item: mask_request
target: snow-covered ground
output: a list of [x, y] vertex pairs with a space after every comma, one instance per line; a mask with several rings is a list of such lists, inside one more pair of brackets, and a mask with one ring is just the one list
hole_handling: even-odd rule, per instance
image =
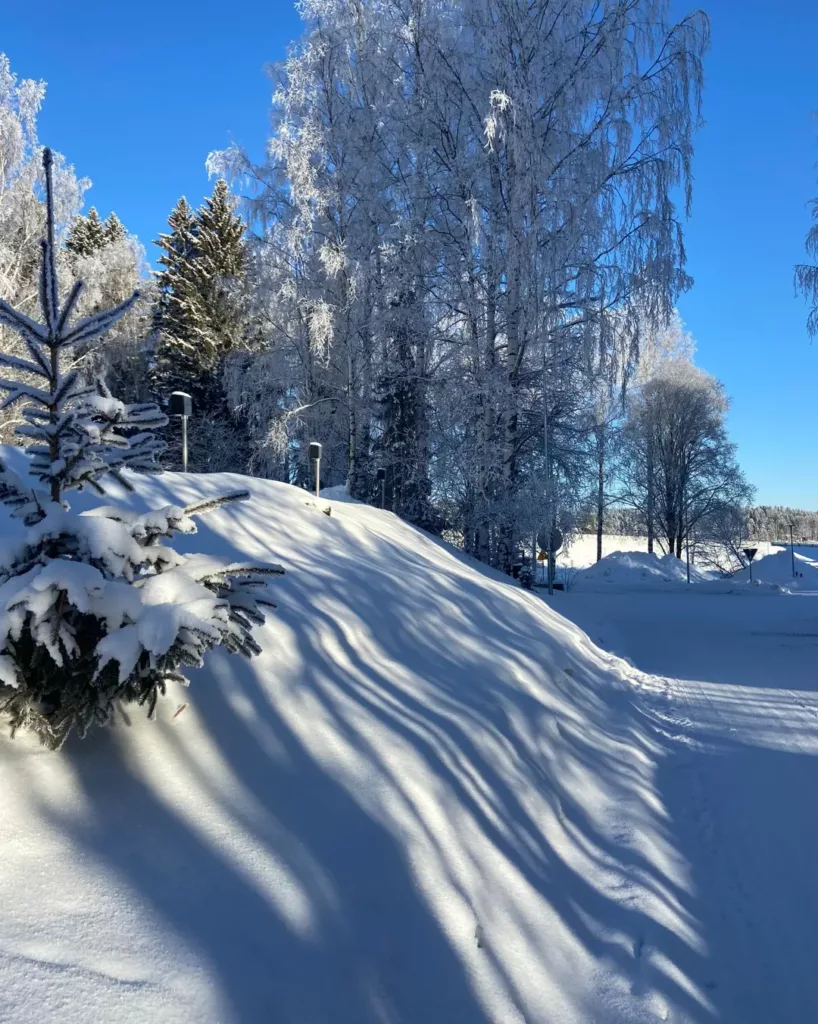
[[80, 1024], [93, 1021], [264, 1024], [640, 1024], [657, 1021], [759, 1024], [818, 1020], [816, 905], [818, 702], [815, 698], [816, 597], [778, 594], [759, 602], [688, 593], [567, 593], [548, 603], [395, 518], [365, 505], [316, 499], [285, 485], [230, 476], [166, 476], [140, 481], [133, 507], [179, 502], [248, 485], [254, 501], [215, 512], [179, 548], [282, 562], [288, 575], [273, 584], [280, 610], [257, 634], [265, 653], [251, 663], [214, 655], [187, 690], [168, 695], [154, 724], [132, 708], [132, 723], [49, 754], [29, 738], [0, 739], [0, 1022]]
[[752, 566], [752, 574], [748, 568], [729, 576], [691, 564], [688, 571], [686, 561], [671, 556], [632, 550], [626, 547], [611, 552], [584, 568], [561, 567], [560, 576], [569, 590], [615, 592], [652, 589], [676, 591], [680, 585], [690, 586], [695, 593], [728, 593], [733, 595], [758, 596], [785, 591], [818, 592], [818, 549], [808, 545], [796, 546], [794, 551], [775, 545], [761, 545]]
[[[570, 540], [565, 549], [558, 554], [558, 564], [573, 569], [584, 569], [596, 563], [597, 539], [595, 534], [579, 534]], [[619, 552], [630, 552], [647, 553], [647, 537], [610, 534], [603, 536], [603, 557]], [[758, 558], [780, 550], [782, 546], [766, 541], [747, 542], [758, 549]], [[814, 547], [796, 545], [796, 552], [800, 551], [810, 557], [818, 558], [818, 548]]]
[[[700, 940], [689, 975], [706, 991], [711, 1008], [693, 1019], [734, 1024], [798, 1023], [818, 1020], [818, 976], [816, 972], [818, 896], [815, 856], [818, 840], [818, 595], [778, 595], [754, 602], [681, 589], [674, 593], [560, 594], [551, 599], [552, 606], [585, 629], [596, 643], [629, 659], [641, 673], [639, 712], [663, 744], [653, 781], [664, 819], [663, 837], [687, 865], [686, 883], [674, 893]], [[675, 968], [662, 959], [655, 947], [648, 953], [655, 971], [674, 974]]]
[[[571, 579], [571, 589], [595, 589], [601, 587], [605, 589], [637, 586], [638, 587], [687, 583], [687, 568], [686, 563], [671, 555], [662, 556], [655, 553], [623, 551], [615, 551], [575, 574]], [[690, 583], [703, 583], [711, 580], [711, 574], [703, 572], [695, 566], [690, 566]]]
[[[789, 589], [806, 590], [818, 590], [818, 553], [815, 549], [809, 550], [809, 554], [803, 554], [799, 550], [777, 549], [774, 552], [754, 561], [752, 568], [752, 576], [754, 580], [764, 583], [777, 583], [785, 586]], [[750, 581], [750, 570], [746, 568], [733, 578], [738, 581]]]

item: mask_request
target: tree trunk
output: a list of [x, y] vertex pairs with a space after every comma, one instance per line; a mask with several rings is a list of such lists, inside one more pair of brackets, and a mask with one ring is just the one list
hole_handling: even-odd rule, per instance
[[[512, 505], [516, 486], [518, 413], [518, 372], [521, 353], [520, 324], [520, 314], [519, 267], [511, 271], [509, 285], [507, 322], [506, 389], [503, 422], [503, 443], [502, 476], [503, 495], [507, 508]], [[514, 557], [515, 535], [513, 522], [507, 519], [501, 524], [498, 549], [498, 568], [510, 574]]]
[[476, 556], [489, 565], [492, 561], [492, 542], [489, 510], [494, 498], [497, 484], [497, 477], [495, 461], [495, 434], [497, 426], [497, 412], [495, 404], [491, 399], [491, 388], [494, 382], [497, 356], [496, 348], [497, 328], [497, 300], [499, 280], [495, 239], [495, 233], [499, 228], [500, 210], [501, 206], [499, 173], [494, 158], [490, 162], [490, 179], [491, 197], [490, 222], [486, 237], [487, 256], [486, 260], [485, 341], [485, 354], [481, 375], [481, 390], [482, 414], [480, 427], [481, 433], [480, 443], [481, 447], [478, 489], [478, 511], [479, 519], [476, 532]]
[[597, 561], [601, 560], [603, 556], [604, 512], [605, 507], [604, 498], [605, 441], [604, 426], [599, 425], [596, 430], [597, 452]]
[[649, 421], [646, 451], [646, 468], [647, 480], [646, 509], [648, 553], [653, 553], [654, 549], [655, 516], [654, 473], [654, 461], [652, 425]]

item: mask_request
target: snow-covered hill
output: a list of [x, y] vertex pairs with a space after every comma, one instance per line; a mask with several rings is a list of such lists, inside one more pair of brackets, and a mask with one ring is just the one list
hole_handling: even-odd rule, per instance
[[386, 513], [353, 503], [318, 501], [289, 486], [239, 477], [165, 475], [138, 483], [138, 494], [121, 499], [137, 508], [182, 502], [247, 485], [254, 500], [213, 513], [179, 547], [283, 563], [288, 575], [274, 584], [279, 611], [258, 634], [265, 653], [251, 664], [217, 654], [187, 689], [168, 696], [153, 724], [132, 708], [132, 727], [99, 733], [51, 754], [26, 737], [0, 740], [0, 1022], [75, 1024], [93, 1021], [264, 1024], [472, 1024], [553, 1024], [704, 1020], [710, 997], [694, 978], [703, 943], [686, 905], [687, 865], [675, 851], [654, 783], [659, 746], [636, 712], [628, 666], [602, 651], [541, 600]]

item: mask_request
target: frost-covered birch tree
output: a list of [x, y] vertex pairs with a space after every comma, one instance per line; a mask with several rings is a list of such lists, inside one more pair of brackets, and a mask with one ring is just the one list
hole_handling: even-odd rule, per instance
[[729, 404], [721, 384], [683, 355], [661, 360], [651, 374], [631, 396], [627, 419], [622, 432], [623, 450], [621, 463], [626, 499], [641, 513], [645, 526], [652, 515], [654, 533], [666, 551], [681, 558], [684, 543], [696, 529], [701, 537], [714, 537], [720, 541], [725, 524], [742, 521], [754, 493], [737, 464], [736, 447], [727, 436], [725, 419]]
[[810, 335], [818, 335], [818, 197], [811, 204], [811, 211], [814, 222], [807, 235], [806, 242], [807, 255], [816, 261], [814, 264], [802, 264], [795, 267], [795, 279], [796, 287], [804, 296], [811, 309], [807, 321], [807, 327]]
[[[587, 459], [585, 351], [611, 342], [601, 323], [612, 310], [622, 317], [638, 302], [642, 323], [659, 324], [669, 317], [675, 297], [687, 284], [677, 191], [689, 205], [693, 131], [698, 123], [707, 20], [699, 13], [672, 24], [665, 0], [613, 0], [605, 4], [457, 0], [446, 5], [405, 0], [365, 6], [344, 0], [306, 0], [306, 35], [277, 75], [270, 161], [254, 168], [239, 153], [222, 154], [213, 164], [245, 178], [268, 272], [265, 284], [272, 343], [264, 360], [240, 368], [246, 415], [260, 424], [262, 445], [274, 442], [292, 480], [308, 433], [329, 442], [331, 482], [346, 478], [352, 493], [369, 498], [375, 467], [387, 469], [392, 506], [420, 522], [430, 500], [444, 510], [448, 525], [473, 553], [508, 570], [517, 550], [547, 518], [569, 527], [579, 506], [581, 458]], [[262, 412], [254, 408], [252, 378], [261, 368], [275, 388], [263, 387]], [[601, 350], [595, 366], [611, 362]]]

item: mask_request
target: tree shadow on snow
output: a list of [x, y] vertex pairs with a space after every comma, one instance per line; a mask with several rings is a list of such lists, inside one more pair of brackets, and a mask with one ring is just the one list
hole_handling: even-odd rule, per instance
[[818, 1020], [818, 973], [814, 970], [818, 949], [814, 932], [818, 911], [815, 853], [818, 836], [818, 722], [812, 703], [795, 703], [776, 691], [704, 683], [687, 697], [681, 731], [666, 738], [667, 754], [659, 763], [657, 789], [667, 810], [676, 845], [688, 858], [707, 954], [699, 979], [724, 1024], [767, 1024]]
[[[275, 589], [281, 609], [260, 636], [271, 653], [262, 670], [219, 655], [193, 679], [190, 698], [211, 750], [189, 739], [184, 720], [156, 722], [156, 739], [195, 783], [191, 798], [208, 802], [223, 831], [194, 824], [195, 816], [159, 794], [142, 759], [153, 749], [147, 735], [99, 734], [65, 750], [94, 813], [90, 821], [60, 820], [71, 837], [117, 874], [145, 905], [202, 958], [224, 1001], [226, 1020], [291, 1024], [466, 1024], [549, 1021], [548, 992], [559, 993], [561, 1019], [621, 1024], [640, 1019], [632, 1010], [649, 986], [660, 1004], [702, 1023], [716, 1016], [712, 1000], [689, 979], [704, 976], [696, 934], [702, 911], [678, 878], [647, 854], [630, 832], [598, 817], [593, 780], [604, 780], [607, 804], [618, 794], [654, 833], [657, 843], [674, 844], [673, 828], [647, 809], [648, 757], [633, 756], [643, 742], [626, 696], [614, 690], [604, 658], [535, 599], [468, 570], [457, 556], [431, 570], [423, 547], [440, 545], [418, 531], [415, 551], [376, 533], [346, 539], [327, 563], [293, 569]], [[248, 505], [227, 541], [203, 523], [194, 547], [246, 558], [241, 531], [255, 538], [287, 527]], [[566, 936], [616, 984], [612, 992], [593, 992], [561, 937]], [[505, 1019], [490, 1014], [474, 965], [508, 1011]], [[461, 638], [434, 629], [444, 617], [469, 623]], [[646, 946], [673, 970], [645, 969], [641, 950]], [[279, 864], [279, 883], [265, 882], [254, 867]], [[226, 766], [232, 791], [211, 770], [214, 759]], [[255, 851], [247, 863], [235, 854], [229, 839]], [[274, 647], [286, 638], [288, 657], [278, 667]], [[358, 776], [343, 751], [354, 752]], [[337, 613], [352, 608], [354, 623]]]

